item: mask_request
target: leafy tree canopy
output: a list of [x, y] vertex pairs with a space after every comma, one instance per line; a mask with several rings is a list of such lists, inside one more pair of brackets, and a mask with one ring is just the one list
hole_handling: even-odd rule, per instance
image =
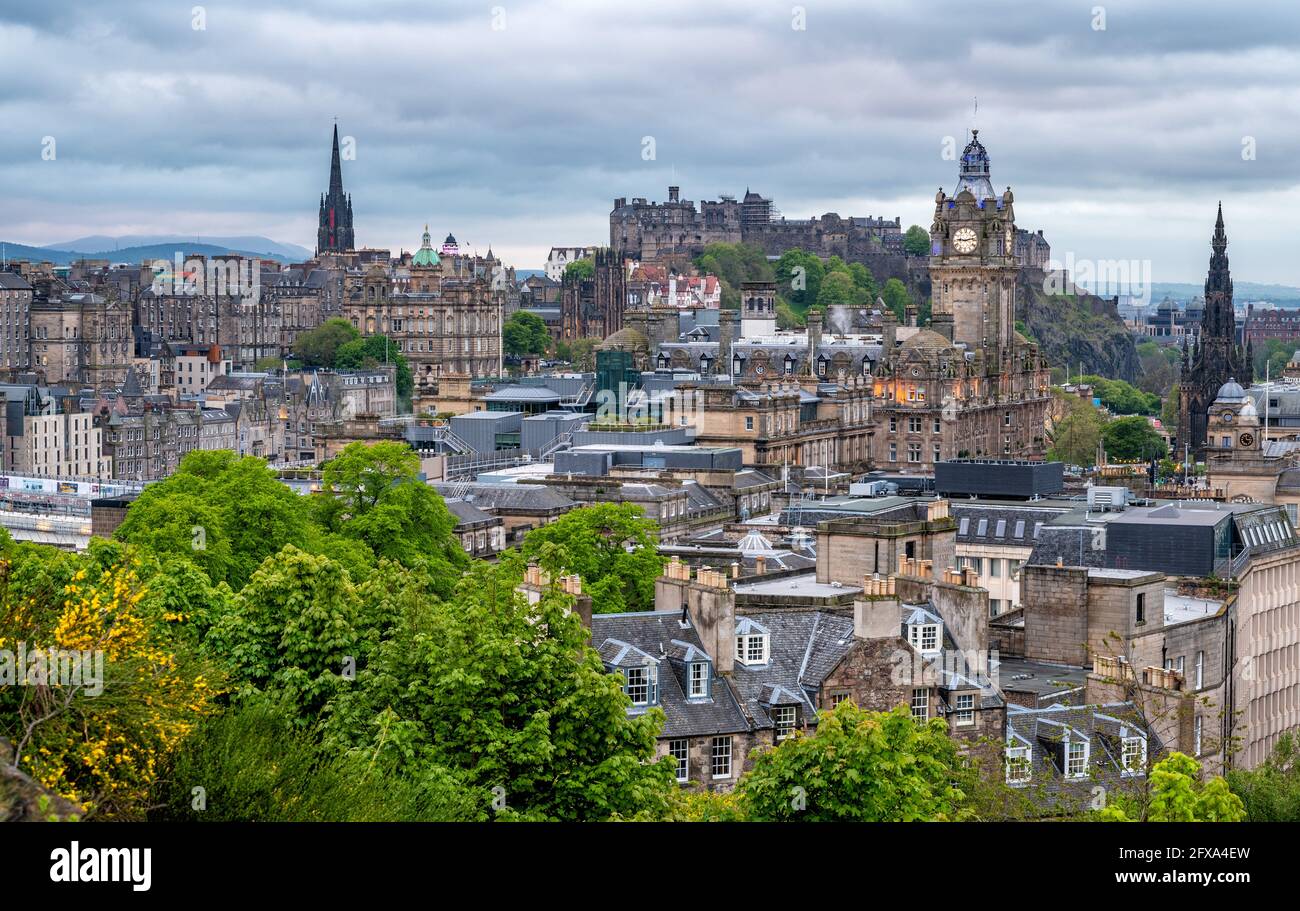
[[552, 523], [529, 531], [521, 547], [525, 558], [536, 561], [553, 574], [576, 573], [582, 578], [585, 592], [592, 597], [595, 612], [602, 613], [650, 610], [654, 608], [654, 586], [665, 562], [656, 550], [657, 536], [654, 522], [644, 517], [641, 508], [628, 504], [599, 503], [570, 511]]

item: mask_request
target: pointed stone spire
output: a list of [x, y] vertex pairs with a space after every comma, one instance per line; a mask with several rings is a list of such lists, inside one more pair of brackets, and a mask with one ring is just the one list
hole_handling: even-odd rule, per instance
[[1212, 240], [1212, 248], [1217, 254], [1226, 251], [1227, 241], [1224, 225], [1221, 200], [1218, 205], [1218, 210], [1214, 234]]
[[333, 136], [331, 166], [329, 188], [330, 195], [342, 195], [341, 159], [340, 154], [338, 129], [335, 123], [333, 130]]

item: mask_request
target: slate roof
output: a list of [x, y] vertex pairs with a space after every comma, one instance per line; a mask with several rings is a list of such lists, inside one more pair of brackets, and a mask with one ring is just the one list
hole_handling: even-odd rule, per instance
[[[471, 484], [464, 493], [463, 499], [481, 509], [545, 511], [571, 509], [579, 504], [548, 486], [535, 484]], [[440, 483], [433, 485], [440, 494], [447, 495], [460, 485]]]
[[774, 694], [773, 687], [779, 687], [782, 694], [796, 697], [809, 724], [815, 723], [815, 693], [825, 678], [848, 652], [854, 643], [852, 618], [823, 611], [792, 610], [788, 611], [767, 611], [737, 619], [737, 633], [743, 618], [767, 628], [770, 634], [768, 663], [763, 665], [745, 665], [737, 661], [733, 673], [733, 683], [756, 730], [775, 727], [767, 708], [772, 705], [791, 702], [764, 702]]
[[490, 523], [494, 521], [494, 517], [473, 504], [457, 498], [449, 498], [444, 501], [449, 510], [457, 519], [457, 528], [482, 523]]
[[707, 699], [688, 699], [686, 695], [686, 662], [697, 657], [708, 658], [694, 628], [681, 626], [679, 611], [652, 611], [620, 614], [595, 614], [592, 619], [592, 642], [608, 666], [613, 667], [630, 656], [648, 656], [659, 664], [659, 706], [665, 714], [665, 724], [659, 736], [665, 738], [702, 736], [748, 732], [749, 727], [736, 696], [725, 678], [715, 676], [712, 681], [711, 697]]
[[[1049, 812], [1055, 808], [1065, 813], [1084, 808], [1093, 799], [1094, 789], [1100, 786], [1109, 792], [1139, 786], [1145, 777], [1145, 771], [1125, 774], [1122, 767], [1121, 736], [1146, 736], [1148, 762], [1153, 761], [1162, 749], [1159, 739], [1140, 719], [1140, 713], [1131, 702], [1090, 705], [1054, 705], [1033, 709], [1011, 704], [1007, 707], [1006, 739], [1008, 746], [1027, 746], [1031, 748], [1030, 781], [1021, 786], [1029, 790], [1037, 804]], [[1082, 778], [1065, 778], [1063, 743], [1067, 740], [1087, 740], [1089, 746], [1087, 772]]]
[[958, 522], [956, 537], [957, 543], [1033, 547], [1039, 535], [1039, 527], [1071, 512], [1075, 507], [1064, 505], [1051, 506], [1039, 505], [1014, 506], [1004, 504], [966, 503], [952, 502], [951, 513]]
[[4, 271], [0, 271], [0, 289], [6, 290], [29, 291], [33, 288], [22, 276], [15, 273]]

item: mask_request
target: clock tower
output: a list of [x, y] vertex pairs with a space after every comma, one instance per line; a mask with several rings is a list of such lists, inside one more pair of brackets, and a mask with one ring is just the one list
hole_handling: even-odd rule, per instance
[[987, 365], [999, 365], [1003, 355], [1015, 348], [1015, 301], [1018, 270], [1014, 257], [1014, 223], [1013, 196], [1009, 187], [1000, 197], [995, 194], [991, 181], [988, 155], [975, 130], [961, 157], [958, 183], [951, 197], [939, 189], [931, 232], [932, 326], [938, 333], [972, 352], [984, 352]]

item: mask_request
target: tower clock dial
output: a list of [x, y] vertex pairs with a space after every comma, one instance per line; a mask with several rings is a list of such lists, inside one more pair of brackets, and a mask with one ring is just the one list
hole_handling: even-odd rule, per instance
[[1254, 438], [1252, 434], [1248, 433], [1244, 433], [1240, 435], [1239, 442], [1242, 447], [1251, 447], [1254, 442]]
[[977, 244], [977, 236], [974, 230], [968, 227], [964, 227], [956, 231], [953, 238], [953, 246], [956, 251], [961, 254], [969, 254], [975, 251]]

